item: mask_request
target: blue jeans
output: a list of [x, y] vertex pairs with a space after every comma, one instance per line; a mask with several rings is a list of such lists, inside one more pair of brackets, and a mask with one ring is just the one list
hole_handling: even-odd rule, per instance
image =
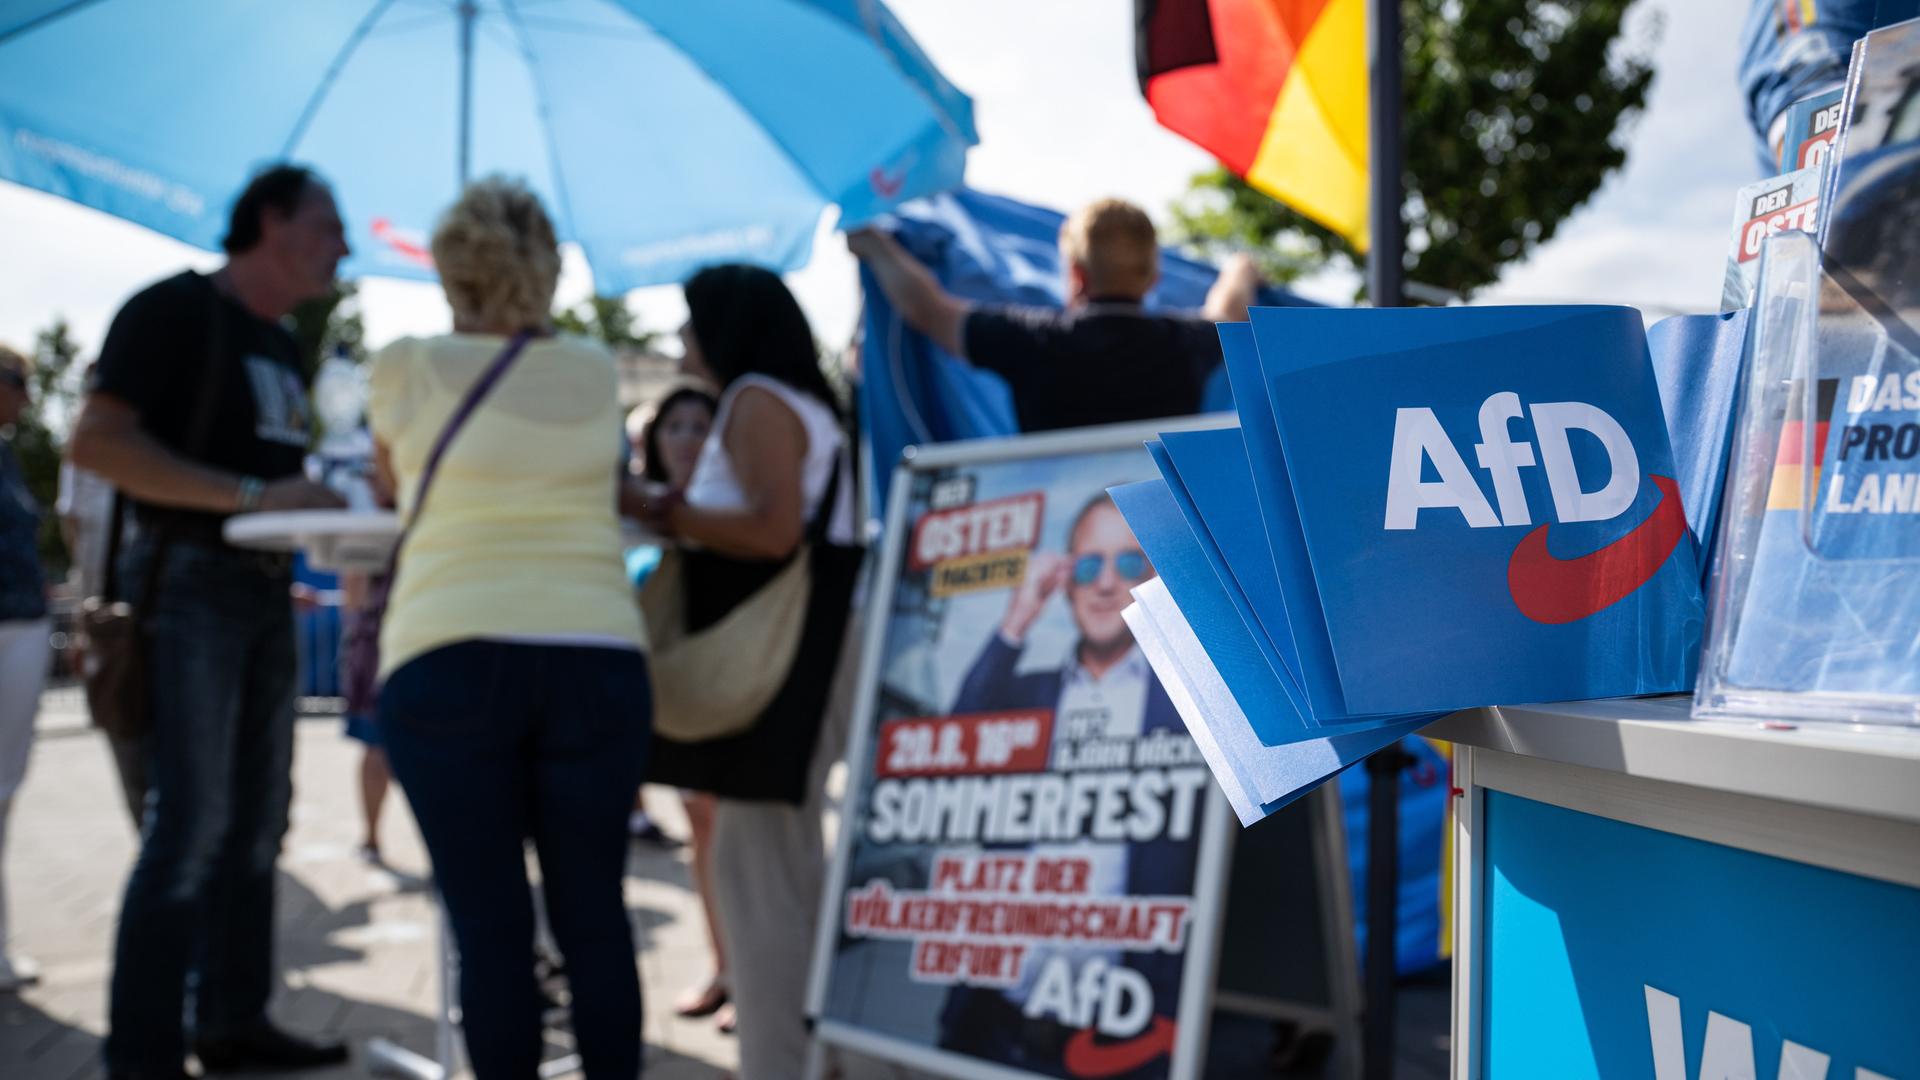
[[[143, 749], [148, 780], [140, 852], [127, 885], [118, 927], [105, 1056], [114, 1069], [178, 1071], [185, 1056], [184, 1018], [189, 970], [195, 973], [193, 1024], [201, 1038], [218, 1038], [264, 1021], [273, 981], [274, 868], [288, 821], [294, 713], [295, 653], [289, 570], [265, 557], [198, 543], [177, 542], [168, 550], [155, 603], [145, 612], [151, 728]], [[145, 541], [134, 544], [122, 565], [127, 596], [141, 597], [153, 554]]]
[[536, 1075], [542, 1044], [539, 997], [533, 973], [534, 915], [525, 860], [525, 842], [531, 838], [539, 859], [547, 918], [567, 967], [574, 1035], [589, 1080], [630, 1080], [640, 1073], [641, 1000], [631, 928], [622, 893], [628, 848], [627, 819], [640, 783], [651, 734], [651, 693], [644, 657], [635, 651], [476, 640], [442, 647], [405, 663], [386, 680], [379, 699], [379, 725], [393, 773], [405, 791], [428, 849], [461, 957], [460, 997], [468, 1052], [477, 1080], [525, 1080]]

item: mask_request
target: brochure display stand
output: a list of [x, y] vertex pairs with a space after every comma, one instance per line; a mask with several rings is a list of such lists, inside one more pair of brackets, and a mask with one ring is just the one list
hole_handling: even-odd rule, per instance
[[1873, 291], [1822, 271], [1822, 254], [1810, 237], [1793, 233], [1767, 241], [1726, 491], [1708, 631], [1695, 710], [1700, 716], [1805, 719], [1852, 723], [1920, 724], [1920, 515], [1920, 340], [1898, 312], [1876, 305]]

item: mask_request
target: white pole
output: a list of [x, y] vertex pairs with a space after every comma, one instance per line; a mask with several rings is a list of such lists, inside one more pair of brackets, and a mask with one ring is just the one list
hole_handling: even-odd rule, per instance
[[458, 185], [463, 190], [468, 181], [470, 170], [473, 32], [478, 10], [473, 0], [462, 0], [457, 9], [460, 25], [460, 74], [458, 148]]

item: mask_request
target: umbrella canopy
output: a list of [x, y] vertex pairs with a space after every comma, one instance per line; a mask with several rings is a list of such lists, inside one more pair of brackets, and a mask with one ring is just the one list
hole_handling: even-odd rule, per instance
[[134, 0], [16, 0], [0, 13], [0, 177], [102, 210], [205, 249], [217, 249], [231, 198], [259, 165], [284, 158], [314, 165], [334, 184], [355, 247], [344, 273], [431, 278], [426, 237], [465, 179], [496, 172], [523, 177], [545, 200], [563, 237], [582, 245], [601, 293], [678, 280], [704, 264], [735, 259], [787, 270], [805, 263], [823, 206], [838, 204], [844, 222], [858, 223], [905, 200], [958, 185], [974, 132], [970, 101], [938, 73], [879, 0], [198, 0], [191, 7]]

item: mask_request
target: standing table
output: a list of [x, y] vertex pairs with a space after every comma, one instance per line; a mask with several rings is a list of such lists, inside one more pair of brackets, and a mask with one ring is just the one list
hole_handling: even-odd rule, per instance
[[1692, 720], [1687, 696], [1477, 709], [1449, 716], [1424, 733], [1455, 742], [1453, 1075], [1458, 1079], [1557, 1078], [1920, 1080], [1920, 729]]

